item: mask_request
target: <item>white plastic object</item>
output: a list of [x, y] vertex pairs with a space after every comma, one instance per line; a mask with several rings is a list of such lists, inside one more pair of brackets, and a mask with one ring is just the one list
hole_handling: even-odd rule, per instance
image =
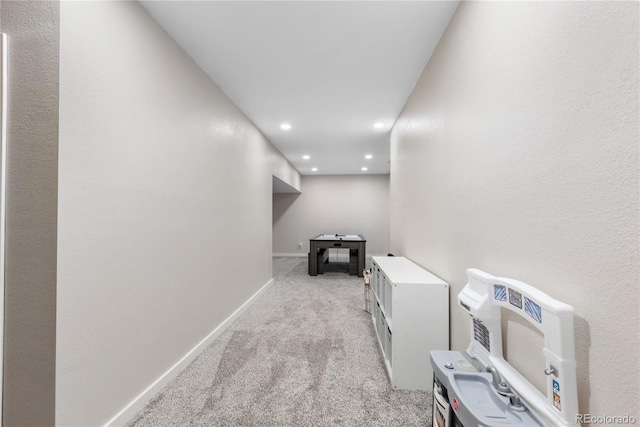
[[[478, 269], [467, 269], [468, 282], [458, 296], [458, 302], [471, 316], [471, 339], [467, 352], [487, 366], [492, 364], [499, 372], [503, 378], [527, 405], [534, 414], [550, 425], [567, 426], [577, 426], [576, 417], [578, 410], [573, 317], [573, 307], [556, 300], [534, 287], [517, 280], [493, 276]], [[545, 396], [504, 359], [502, 349], [501, 308], [508, 309], [524, 318], [544, 335], [544, 343], [543, 354], [546, 360], [547, 392]]]

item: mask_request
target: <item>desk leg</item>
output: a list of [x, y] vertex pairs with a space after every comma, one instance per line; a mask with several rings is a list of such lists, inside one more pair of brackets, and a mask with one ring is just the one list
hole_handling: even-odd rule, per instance
[[317, 246], [315, 241], [310, 241], [310, 245], [309, 268], [309, 275], [313, 276], [317, 276], [318, 274], [318, 265]]
[[363, 271], [365, 268], [365, 266], [366, 244], [364, 242], [358, 244], [358, 277], [363, 277]]

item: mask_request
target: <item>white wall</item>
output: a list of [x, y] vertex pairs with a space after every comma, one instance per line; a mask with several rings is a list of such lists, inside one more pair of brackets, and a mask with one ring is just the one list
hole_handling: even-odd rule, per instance
[[[302, 194], [273, 194], [273, 253], [298, 253], [306, 255], [309, 250], [309, 239], [321, 233], [363, 234], [367, 241], [367, 254], [386, 254], [389, 250], [389, 175], [358, 175], [318, 176], [304, 175], [302, 179]], [[300, 241], [304, 247], [299, 248]]]
[[[453, 302], [466, 281], [465, 268], [472, 267], [528, 282], [575, 308], [580, 410], [593, 414], [638, 414], [639, 323], [638, 314], [639, 242], [638, 81], [638, 2], [462, 2], [392, 131], [390, 200], [391, 204], [391, 250], [412, 259], [452, 284], [451, 336], [453, 349], [465, 349], [469, 341], [467, 316]], [[511, 334], [508, 346], [519, 366], [539, 366], [539, 359], [526, 352], [528, 338]], [[543, 376], [540, 369], [527, 375]]]
[[137, 2], [61, 2], [59, 207], [56, 423], [62, 425], [101, 425], [109, 420], [271, 279], [272, 174], [299, 188], [300, 176], [204, 73], [145, 12]]

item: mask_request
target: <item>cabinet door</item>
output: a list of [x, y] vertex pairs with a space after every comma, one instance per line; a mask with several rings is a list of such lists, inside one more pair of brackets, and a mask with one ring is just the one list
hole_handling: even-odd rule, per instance
[[393, 367], [393, 344], [392, 335], [391, 331], [387, 328], [385, 332], [385, 336], [388, 360], [390, 367], [394, 368]]
[[381, 345], [382, 346], [385, 359], [388, 360], [388, 353], [386, 337], [387, 324], [384, 315], [382, 315], [381, 318], [382, 320], [381, 325], [381, 329], [379, 332], [379, 337]]
[[385, 300], [384, 305], [385, 313], [391, 320], [392, 316], [393, 296], [393, 283], [386, 279], [385, 278], [384, 285], [384, 296]]

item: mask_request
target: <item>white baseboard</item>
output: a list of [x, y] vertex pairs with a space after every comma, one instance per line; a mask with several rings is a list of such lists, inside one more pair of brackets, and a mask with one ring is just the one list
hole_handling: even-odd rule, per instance
[[141, 409], [166, 385], [180, 373], [185, 368], [217, 338], [252, 304], [256, 301], [261, 294], [274, 284], [273, 277], [240, 307], [174, 365], [162, 375], [153, 383], [115, 416], [104, 425], [106, 426], [121, 426], [125, 424]]
[[272, 256], [275, 257], [306, 257], [309, 255], [306, 253], [273, 253]]
[[[349, 262], [349, 253], [337, 253], [336, 249], [329, 248], [329, 255], [331, 261], [340, 261]], [[273, 257], [308, 257], [308, 253], [273, 253]], [[347, 251], [344, 248], [343, 251]]]
[[[307, 253], [273, 253], [272, 256], [275, 257], [308, 257]], [[368, 254], [367, 253], [366, 258], [371, 258], [372, 256], [381, 257], [385, 257], [388, 255], [386, 254]], [[343, 259], [348, 262], [348, 254], [337, 254], [337, 258]], [[332, 261], [334, 255], [332, 253]]]

